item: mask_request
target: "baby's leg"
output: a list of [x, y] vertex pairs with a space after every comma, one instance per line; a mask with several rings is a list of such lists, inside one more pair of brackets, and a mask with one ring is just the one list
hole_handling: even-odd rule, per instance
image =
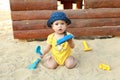
[[66, 59], [65, 64], [65, 66], [69, 69], [71, 69], [75, 67], [77, 63], [76, 59], [72, 56], [70, 56]]
[[52, 69], [56, 69], [57, 68], [57, 64], [53, 57], [52, 56], [48, 56], [46, 60], [46, 64], [47, 68]]

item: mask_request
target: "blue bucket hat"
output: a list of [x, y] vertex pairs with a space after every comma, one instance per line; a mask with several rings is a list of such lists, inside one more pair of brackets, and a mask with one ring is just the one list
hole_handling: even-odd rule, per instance
[[68, 18], [67, 17], [65, 13], [63, 12], [57, 11], [59, 12], [56, 12], [52, 13], [51, 17], [48, 19], [47, 23], [48, 27], [51, 27], [51, 25], [54, 21], [58, 20], [62, 20], [66, 22], [68, 25], [71, 24], [71, 20]]

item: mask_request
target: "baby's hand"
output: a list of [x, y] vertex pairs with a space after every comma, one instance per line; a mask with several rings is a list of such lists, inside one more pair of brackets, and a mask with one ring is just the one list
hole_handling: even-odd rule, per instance
[[42, 56], [39, 57], [42, 58], [43, 58], [43, 54]]
[[42, 51], [42, 55], [40, 55], [41, 60], [44, 56], [44, 53]]
[[72, 41], [72, 39], [67, 40], [68, 43], [71, 43]]
[[71, 39], [67, 41], [70, 47], [73, 48], [74, 48], [75, 45], [74, 44], [73, 40]]
[[41, 60], [44, 56], [43, 53], [42, 55], [40, 55]]

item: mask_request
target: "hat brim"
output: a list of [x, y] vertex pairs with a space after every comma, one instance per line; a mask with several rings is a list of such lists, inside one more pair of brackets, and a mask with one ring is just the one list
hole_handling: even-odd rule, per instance
[[68, 25], [71, 24], [71, 20], [66, 17], [61, 18], [63, 17], [59, 18], [55, 17], [54, 19], [50, 18], [47, 23], [48, 27], [51, 27], [51, 24], [57, 20], [61, 20], [65, 21]]

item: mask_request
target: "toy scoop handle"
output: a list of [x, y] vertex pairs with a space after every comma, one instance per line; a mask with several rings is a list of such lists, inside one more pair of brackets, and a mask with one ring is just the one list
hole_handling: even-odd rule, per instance
[[35, 48], [35, 52], [40, 55], [42, 55], [41, 48], [42, 47], [38, 46]]
[[32, 63], [28, 66], [28, 69], [32, 70], [36, 69], [38, 64], [41, 60], [39, 58], [37, 59]]
[[[28, 69], [32, 70], [36, 69], [39, 62], [41, 61], [39, 57], [38, 59], [37, 59], [32, 63], [28, 66]], [[42, 55], [41, 48], [42, 47], [38, 46], [35, 48], [35, 52], [40, 55]]]
[[70, 35], [67, 35], [62, 38], [58, 40], [57, 41], [57, 45], [59, 45], [70, 39], [72, 39], [74, 36], [72, 34], [68, 34]]

